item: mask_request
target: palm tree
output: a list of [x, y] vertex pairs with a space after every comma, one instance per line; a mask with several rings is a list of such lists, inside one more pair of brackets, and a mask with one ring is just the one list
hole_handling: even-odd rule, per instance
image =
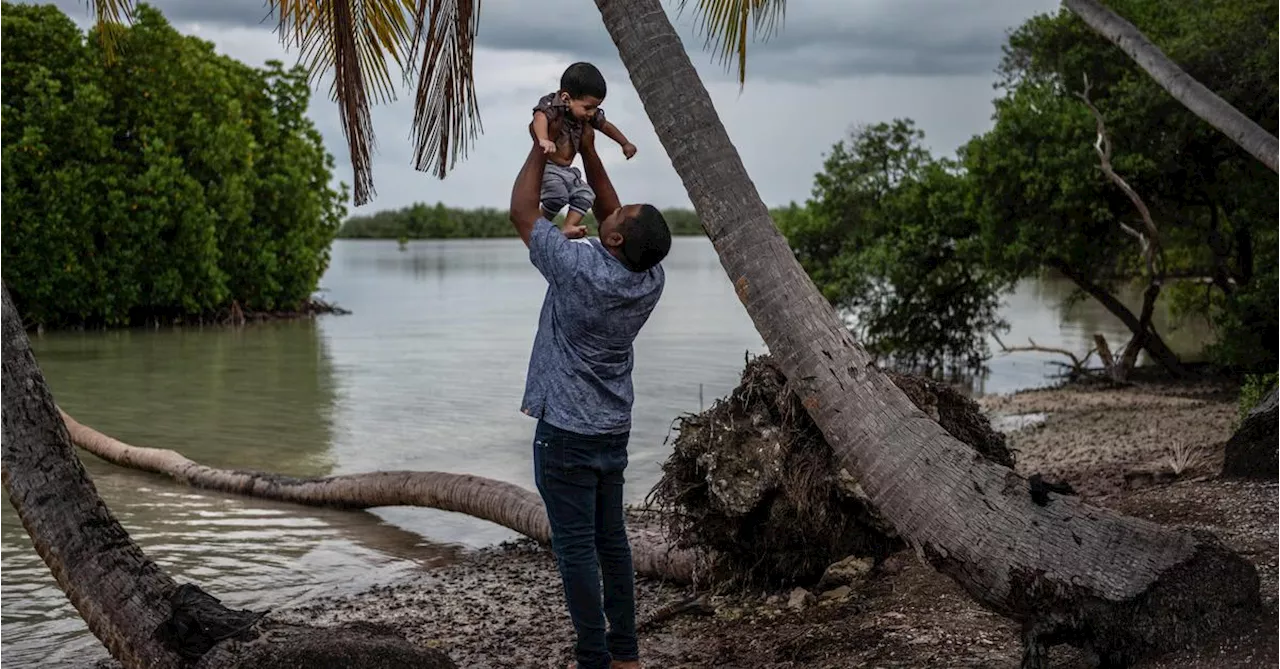
[[1277, 171], [1277, 161], [1280, 156], [1280, 142], [1256, 123], [1185, 72], [1132, 24], [1095, 0], [1063, 0], [1063, 4], [1093, 30], [1114, 44], [1128, 55], [1164, 89], [1192, 112], [1224, 134], [1273, 171]]
[[[1120, 663], [1148, 650], [1178, 645], [1217, 631], [1258, 606], [1258, 580], [1253, 566], [1209, 536], [1172, 530], [1040, 490], [1004, 467], [982, 461], [918, 409], [874, 365], [800, 267], [768, 214], [659, 0], [595, 0], [643, 104], [743, 304], [784, 373], [796, 386], [843, 468], [859, 480], [866, 499], [920, 555], [961, 584], [977, 601], [1024, 624], [1026, 667], [1045, 666], [1046, 644], [1067, 641], [1088, 645], [1103, 658]], [[476, 0], [272, 0], [284, 41], [299, 48], [311, 71], [331, 76], [352, 158], [357, 205], [372, 196], [370, 101], [390, 94], [389, 62], [418, 76], [414, 123], [417, 167], [442, 175], [463, 153], [479, 128], [471, 65], [478, 16]], [[728, 60], [737, 57], [739, 79], [745, 76], [745, 49], [752, 34], [767, 35], [781, 16], [783, 0], [699, 0], [696, 6], [709, 44]], [[99, 18], [107, 22], [127, 14], [128, 0], [95, 0]], [[10, 373], [6, 348], [6, 450], [9, 446]], [[49, 534], [48, 542], [68, 541], [75, 526]], [[47, 437], [57, 416], [40, 423]]]

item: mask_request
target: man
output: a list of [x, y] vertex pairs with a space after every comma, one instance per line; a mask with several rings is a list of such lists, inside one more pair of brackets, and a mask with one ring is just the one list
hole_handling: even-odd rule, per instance
[[567, 237], [581, 236], [582, 230], [560, 230], [542, 216], [540, 192], [546, 158], [541, 146], [534, 142], [513, 187], [509, 217], [529, 249], [531, 261], [548, 282], [528, 371], [522, 411], [538, 420], [534, 441], [534, 476], [550, 520], [552, 542], [577, 638], [574, 650], [578, 669], [638, 669], [633, 566], [624, 524], [623, 487], [633, 400], [633, 341], [655, 307], [664, 286], [664, 274], [660, 264], [670, 250], [671, 234], [661, 214], [652, 205], [621, 205], [594, 147], [595, 131], [585, 127], [580, 147], [588, 182], [597, 195], [593, 208], [599, 222], [599, 237], [577, 244]]

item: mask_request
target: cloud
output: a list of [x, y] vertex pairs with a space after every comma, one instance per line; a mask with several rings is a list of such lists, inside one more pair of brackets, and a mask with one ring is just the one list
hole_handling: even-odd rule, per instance
[[[1033, 15], [1057, 8], [1056, 0], [975, 0], [961, 4], [947, 0], [791, 0], [782, 31], [767, 43], [754, 45], [749, 55], [747, 84], [744, 89], [705, 51], [691, 16], [674, 17], [678, 29], [759, 192], [771, 206], [807, 198], [824, 153], [855, 124], [907, 117], [915, 119], [935, 153], [950, 155], [961, 143], [990, 125], [993, 73], [1006, 32]], [[468, 157], [443, 181], [413, 169], [410, 133], [412, 90], [396, 102], [373, 110], [379, 148], [374, 163], [378, 198], [357, 213], [438, 201], [457, 206], [502, 206], [525, 153], [531, 107], [539, 95], [554, 89], [566, 64], [586, 59], [599, 65], [611, 84], [606, 110], [640, 150], [635, 159], [626, 162], [615, 147], [605, 146], [604, 157], [623, 199], [651, 202], [659, 206], [688, 206], [687, 197], [659, 142], [593, 5], [586, 0], [484, 0], [476, 59], [477, 88], [485, 131]], [[214, 42], [219, 51], [256, 66], [269, 59], [296, 60], [280, 44], [262, 0], [155, 0], [155, 4], [180, 31]], [[313, 98], [310, 113], [338, 162], [337, 178], [351, 183], [348, 153], [326, 86]], [[59, 0], [55, 3], [84, 26], [88, 16], [82, 0]], [[668, 14], [675, 16], [674, 2], [667, 2]]]
[[[1050, 10], [1056, 3], [1043, 0], [984, 0], [962, 3], [949, 0], [791, 0], [782, 29], [768, 42], [754, 44], [749, 53], [749, 71], [753, 80], [805, 81], [843, 76], [985, 74], [995, 66], [1006, 31], [1034, 11]], [[501, 51], [543, 52], [582, 60], [616, 62], [618, 56], [594, 6], [587, 0], [483, 0], [477, 46]], [[152, 0], [171, 21], [227, 29], [274, 29], [269, 5], [259, 0], [225, 0], [193, 2], [189, 0]], [[690, 51], [699, 53], [704, 41], [691, 9], [681, 12], [674, 0], [663, 3]], [[83, 16], [86, 10], [81, 0], [56, 0], [65, 11]], [[731, 77], [724, 67], [715, 66], [707, 73], [717, 77]], [[710, 64], [714, 56], [700, 52], [694, 59]]]

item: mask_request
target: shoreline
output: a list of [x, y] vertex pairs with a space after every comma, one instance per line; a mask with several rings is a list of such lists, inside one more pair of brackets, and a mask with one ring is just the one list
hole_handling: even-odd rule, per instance
[[140, 323], [117, 326], [91, 326], [82, 324], [58, 327], [48, 327], [38, 324], [25, 327], [28, 335], [40, 335], [48, 333], [77, 332], [101, 332], [127, 330], [172, 328], [237, 327], [246, 325], [290, 321], [311, 320], [324, 315], [351, 315], [351, 311], [338, 305], [312, 296], [293, 310], [251, 311], [242, 309], [238, 302], [205, 314], [179, 316], [170, 318], [150, 317]]
[[[1043, 420], [1009, 432], [1010, 445], [1018, 451], [1017, 473], [1067, 479], [1089, 502], [1165, 524], [1211, 530], [1257, 566], [1268, 620], [1209, 646], [1149, 660], [1138, 666], [1193, 669], [1228, 666], [1274, 666], [1276, 662], [1276, 484], [1217, 479], [1224, 444], [1235, 422], [1237, 388], [1224, 378], [1189, 382], [1141, 380], [1122, 388], [1073, 383], [978, 399], [985, 412], [1009, 415], [1043, 414]], [[956, 584], [906, 552], [898, 552], [854, 587], [817, 592], [763, 592], [716, 595], [646, 579], [636, 581], [642, 657], [650, 667], [823, 667], [1016, 666], [1022, 653], [1016, 624], [980, 608]], [[468, 551], [456, 564], [421, 572], [352, 596], [314, 599], [298, 607], [273, 613], [281, 619], [324, 625], [361, 621], [389, 625], [413, 642], [446, 650], [460, 667], [563, 667], [570, 661], [571, 631], [553, 558], [529, 539]], [[1089, 667], [1080, 652], [1062, 646], [1053, 651], [1054, 667]], [[1173, 443], [1181, 443], [1193, 455], [1176, 474], [1169, 472]]]

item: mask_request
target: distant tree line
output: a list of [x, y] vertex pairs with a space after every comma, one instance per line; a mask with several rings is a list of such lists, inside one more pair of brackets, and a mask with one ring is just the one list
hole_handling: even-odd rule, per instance
[[141, 4], [131, 26], [119, 28], [116, 59], [105, 58], [97, 33], [85, 34], [56, 7], [3, 3], [2, 210], [4, 249], [3, 279], [27, 326], [109, 326], [194, 319], [238, 304], [245, 311], [292, 311], [310, 298], [328, 264], [331, 244], [344, 213], [345, 194], [331, 187], [333, 159], [306, 113], [310, 92], [306, 71], [272, 62], [260, 70], [216, 53], [211, 43], [179, 34], [155, 9]]
[[[350, 217], [341, 226], [337, 237], [355, 239], [369, 238], [390, 239], [439, 239], [512, 237], [516, 234], [505, 209], [489, 208], [464, 209], [448, 207], [441, 203], [431, 205], [421, 203], [398, 209]], [[690, 209], [662, 208], [662, 212], [674, 235], [693, 236], [705, 234], [695, 212]], [[594, 233], [596, 223], [594, 217], [589, 214], [585, 222]]]

